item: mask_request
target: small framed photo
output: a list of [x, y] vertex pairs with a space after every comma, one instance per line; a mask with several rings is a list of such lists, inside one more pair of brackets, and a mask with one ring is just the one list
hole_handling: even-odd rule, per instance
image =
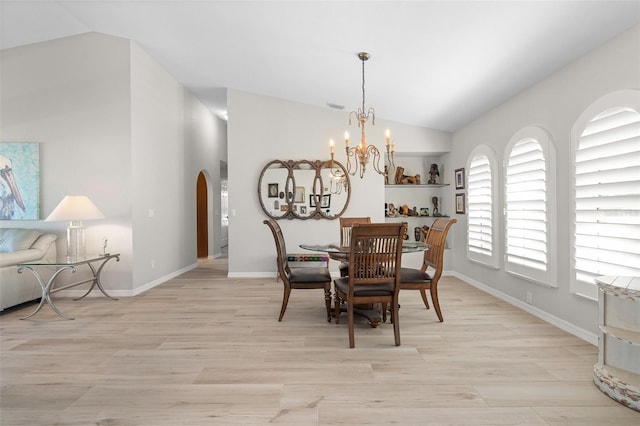
[[330, 207], [331, 196], [330, 194], [318, 195], [311, 194], [309, 197], [309, 206], [312, 208], [316, 208], [318, 203], [319, 201], [320, 203], [320, 208], [325, 209]]
[[302, 204], [305, 203], [305, 187], [300, 186], [296, 186], [295, 188], [294, 195], [294, 203], [298, 204]]
[[465, 202], [465, 194], [463, 193], [458, 193], [460, 194], [456, 194], [456, 214], [465, 214], [465, 207], [466, 209]]
[[464, 189], [465, 187], [465, 172], [464, 168], [460, 168], [455, 170], [455, 188], [458, 189]]
[[322, 195], [321, 206], [321, 208], [325, 209], [326, 208], [330, 208], [331, 195], [329, 194], [324, 194], [326, 195]]
[[268, 186], [268, 197], [271, 198], [278, 198], [279, 191], [278, 190], [278, 183], [269, 183]]

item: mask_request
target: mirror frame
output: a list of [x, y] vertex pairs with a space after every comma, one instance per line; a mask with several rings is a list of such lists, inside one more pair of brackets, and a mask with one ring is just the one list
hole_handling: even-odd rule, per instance
[[[272, 160], [265, 165], [260, 174], [257, 187], [258, 193], [258, 197], [262, 210], [268, 217], [276, 220], [285, 219], [299, 219], [303, 220], [312, 219], [324, 219], [333, 220], [340, 217], [345, 213], [350, 201], [351, 193], [351, 186], [348, 172], [340, 162], [333, 160], [326, 161], [316, 160]], [[322, 175], [323, 169], [339, 169], [344, 177], [346, 189], [345, 190], [347, 198], [342, 209], [336, 215], [327, 215], [322, 209], [320, 203], [316, 203], [315, 209], [303, 216], [293, 209], [295, 196], [296, 180], [296, 170], [303, 171], [314, 170], [314, 176], [310, 196], [322, 196], [324, 186]], [[262, 187], [266, 172], [271, 169], [286, 169], [286, 176], [284, 184], [284, 197], [281, 202], [287, 205], [287, 210], [283, 211], [281, 215], [273, 215], [270, 209], [267, 209], [264, 203]]]

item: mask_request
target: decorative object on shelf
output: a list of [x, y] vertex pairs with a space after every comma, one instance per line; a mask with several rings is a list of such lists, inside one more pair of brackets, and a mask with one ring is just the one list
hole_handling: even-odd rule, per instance
[[268, 197], [271, 198], [277, 198], [279, 193], [278, 188], [278, 184], [276, 183], [269, 183], [268, 186]]
[[438, 197], [434, 196], [431, 200], [433, 205], [433, 211], [432, 209], [433, 214], [431, 214], [435, 217], [438, 217], [442, 215], [439, 213], [438, 204]]
[[402, 207], [402, 214], [404, 217], [408, 217], [409, 210], [408, 205], [404, 204]]
[[108, 240], [107, 237], [103, 237], [102, 239], [103, 243], [103, 255], [107, 255], [110, 253], [107, 253]]
[[44, 221], [69, 221], [69, 225], [67, 228], [67, 257], [69, 260], [76, 261], [86, 256], [85, 236], [85, 228], [82, 221], [100, 219], [105, 218], [102, 213], [88, 197], [83, 195], [75, 196], [66, 195], [63, 199], [49, 215]]
[[279, 197], [280, 199], [284, 199], [284, 191], [280, 191], [282, 192], [279, 192]]
[[420, 240], [425, 241], [426, 239], [426, 237], [430, 228], [429, 226], [425, 225], [423, 225], [421, 229], [422, 235], [422, 239]]
[[465, 194], [463, 193], [459, 193], [457, 194], [456, 195], [456, 213], [459, 214], [465, 214]]
[[429, 216], [429, 209], [427, 208], [421, 208], [420, 211], [420, 216]]
[[421, 226], [418, 226], [414, 228], [414, 237], [415, 241], [419, 242], [425, 240], [427, 233], [428, 235], [429, 226], [425, 225]]
[[388, 217], [395, 217], [397, 216], [397, 212], [395, 207], [393, 203], [389, 203], [388, 206]]
[[460, 168], [455, 170], [455, 188], [458, 189], [464, 189], [465, 187], [465, 170], [464, 168]]
[[432, 163], [430, 167], [428, 184], [438, 184], [439, 182], [439, 178], [440, 174], [438, 169], [438, 165], [436, 163]]
[[[365, 126], [370, 117], [372, 125], [375, 125], [375, 112], [374, 108], [365, 108], [365, 62], [370, 58], [370, 54], [366, 52], [359, 52], [357, 55], [362, 63], [362, 107], [355, 111], [351, 111], [349, 115], [349, 126], [354, 116], [358, 123], [358, 126], [361, 130], [361, 137], [360, 144], [354, 147], [349, 147], [349, 134], [345, 131], [345, 136], [347, 163], [347, 172], [352, 175], [359, 173], [360, 178], [363, 178], [368, 163], [372, 156], [373, 169], [380, 175], [387, 175], [388, 169], [384, 168], [380, 169], [380, 152], [376, 146], [372, 145], [367, 145], [365, 134]], [[395, 168], [394, 160], [395, 144], [391, 142], [389, 130], [386, 130], [386, 155], [391, 167]], [[330, 146], [331, 162], [334, 158], [334, 146], [331, 139]]]
[[404, 168], [399, 166], [396, 169], [394, 184], [420, 184], [421, 178], [419, 174], [412, 176], [404, 175]]

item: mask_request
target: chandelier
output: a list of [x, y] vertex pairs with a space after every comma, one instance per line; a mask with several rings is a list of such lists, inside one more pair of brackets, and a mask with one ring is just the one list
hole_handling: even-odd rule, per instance
[[[380, 160], [381, 154], [377, 147], [373, 145], [367, 145], [365, 127], [367, 122], [371, 117], [371, 124], [375, 126], [375, 112], [374, 108], [365, 109], [365, 62], [369, 59], [370, 55], [366, 52], [361, 52], [357, 55], [362, 63], [362, 107], [355, 111], [351, 111], [349, 115], [349, 124], [350, 126], [353, 118], [358, 121], [358, 126], [361, 130], [361, 137], [360, 142], [357, 146], [349, 147], [349, 134], [345, 131], [345, 138], [347, 162], [347, 172], [352, 175], [359, 173], [361, 179], [371, 158], [374, 170], [379, 174], [388, 177], [388, 170], [386, 166], [382, 169], [380, 167]], [[390, 133], [388, 129], [386, 132], [386, 154], [391, 167], [395, 169], [394, 158], [395, 144], [390, 142]], [[333, 163], [334, 153], [333, 141], [330, 141], [330, 146], [331, 160]]]

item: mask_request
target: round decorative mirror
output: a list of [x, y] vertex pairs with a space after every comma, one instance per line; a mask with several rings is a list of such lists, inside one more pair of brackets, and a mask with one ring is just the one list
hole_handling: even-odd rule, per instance
[[351, 190], [349, 176], [342, 164], [336, 161], [284, 160], [273, 160], [265, 165], [260, 175], [258, 186], [258, 194], [261, 207], [267, 216], [274, 219], [301, 219], [305, 220], [310, 218], [321, 219], [335, 219], [344, 214], [349, 203]]

